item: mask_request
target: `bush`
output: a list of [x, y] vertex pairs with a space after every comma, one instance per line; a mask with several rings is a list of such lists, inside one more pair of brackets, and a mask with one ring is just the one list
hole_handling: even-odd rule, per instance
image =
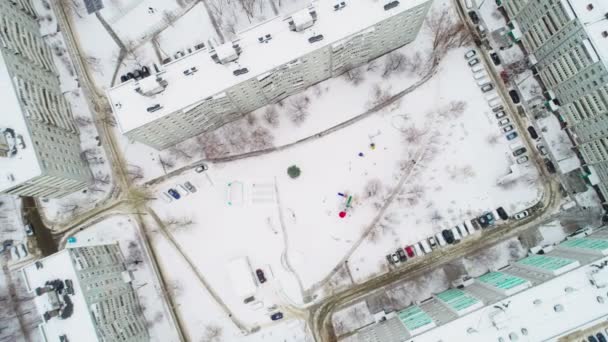
[[300, 176], [301, 172], [300, 168], [295, 165], [291, 165], [287, 170], [287, 172], [290, 177], [295, 179], [296, 178]]

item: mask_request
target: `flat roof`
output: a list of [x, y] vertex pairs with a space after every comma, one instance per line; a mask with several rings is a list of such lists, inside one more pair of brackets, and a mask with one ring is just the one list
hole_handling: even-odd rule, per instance
[[[402, 339], [406, 341], [435, 341], [444, 340], [447, 336], [454, 341], [498, 341], [500, 337], [505, 341], [523, 340], [528, 341], [538, 341], [555, 340], [560, 336], [576, 330], [592, 322], [601, 320], [605, 321], [608, 316], [607, 303], [598, 301], [599, 296], [605, 299], [606, 289], [596, 287], [590, 283], [588, 274], [598, 268], [589, 265], [585, 265], [562, 275], [508, 297], [498, 302], [444, 324], [417, 336], [411, 339]], [[591, 264], [600, 264], [608, 259], [606, 257]], [[604, 268], [598, 272], [608, 273], [608, 269]], [[561, 305], [561, 311], [554, 310], [557, 305]], [[574, 291], [565, 291], [566, 288], [577, 289]], [[516, 336], [512, 340], [509, 336]]]
[[[300, 32], [290, 31], [288, 23], [285, 19], [291, 15], [278, 16], [239, 33], [238, 38], [232, 41], [243, 49], [237, 61], [223, 65], [214, 62], [207, 48], [196, 51], [191, 54], [160, 67], [162, 69], [157, 75], [169, 83], [164, 91], [156, 95], [148, 97], [140, 94], [134, 90], [144, 83], [156, 83], [154, 75], [139, 81], [130, 80], [108, 90], [107, 94], [121, 131], [125, 133], [179, 110], [197, 105], [207, 98], [221, 93], [230, 87], [268, 72], [275, 68], [323, 47], [334, 44], [347, 37], [364, 30], [385, 19], [424, 3], [429, 0], [402, 0], [398, 6], [389, 10], [384, 10], [385, 1], [357, 0], [345, 0], [346, 6], [338, 11], [334, 10], [335, 1], [312, 2], [317, 15], [317, 20], [313, 26]], [[235, 76], [232, 71], [246, 67], [250, 72], [240, 76]], [[311, 36], [323, 34], [324, 39], [312, 44], [308, 40]], [[147, 108], [158, 104], [163, 108], [151, 113], [147, 112]], [[258, 39], [269, 34], [273, 37], [266, 43], [260, 43]], [[184, 71], [195, 67], [199, 71], [185, 76]]]
[[574, 263], [577, 263], [577, 260], [563, 258], [559, 257], [544, 255], [532, 255], [518, 261], [517, 264], [534, 267], [535, 268], [553, 271], [558, 271]]
[[415, 331], [423, 327], [427, 327], [430, 328], [435, 326], [433, 319], [423, 310], [419, 306], [415, 305], [407, 308], [401, 311], [397, 315], [398, 317], [409, 332]]
[[0, 103], [2, 103], [2, 115], [0, 115], [0, 129], [10, 128], [14, 130], [16, 136], [21, 135], [25, 144], [25, 148], [17, 147], [17, 153], [10, 157], [0, 157], [0, 192], [4, 191], [38, 176], [42, 173], [36, 152], [33, 147], [32, 141], [29, 129], [25, 120], [21, 105], [17, 97], [17, 93], [7, 68], [3, 54], [0, 51]]
[[572, 248], [586, 249], [596, 251], [604, 254], [608, 254], [608, 240], [589, 238], [571, 238], [560, 244], [560, 246]]
[[[69, 249], [65, 249], [52, 255], [39, 260], [44, 267], [37, 269], [34, 263], [24, 267], [22, 271], [29, 288], [33, 291], [38, 287], [44, 286], [46, 282], [58, 279], [62, 280], [69, 279], [73, 281], [74, 287], [74, 295], [70, 295], [73, 305], [73, 312], [71, 316], [66, 319], [61, 319], [57, 317], [53, 317], [47, 322], [41, 324], [41, 328], [48, 341], [58, 341], [60, 335], [66, 335], [69, 341], [97, 341], [98, 339], [94, 325], [87, 305], [81, 289], [80, 284], [73, 266]], [[49, 304], [46, 296], [36, 296], [34, 300], [38, 313], [42, 316]]]
[[475, 279], [481, 282], [503, 290], [507, 290], [526, 284], [531, 284], [528, 280], [512, 275], [500, 272], [489, 272]]
[[568, 0], [576, 15], [583, 24], [586, 30], [595, 50], [606, 67], [608, 68], [608, 37], [603, 37], [603, 32], [608, 30], [608, 20], [606, 16], [608, 13], [608, 2], [605, 0]]
[[450, 289], [436, 295], [436, 297], [455, 311], [459, 313], [467, 311], [475, 308], [479, 306], [483, 306], [483, 303], [472, 295], [465, 292], [459, 289]]

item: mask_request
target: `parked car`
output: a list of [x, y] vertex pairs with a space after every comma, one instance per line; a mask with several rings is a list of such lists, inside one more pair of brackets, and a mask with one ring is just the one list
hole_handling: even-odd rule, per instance
[[490, 212], [485, 212], [487, 213], [482, 214], [477, 220], [481, 227], [482, 228], [486, 228], [489, 226], [494, 224], [495, 223], [495, 219], [494, 215]]
[[507, 220], [509, 217], [507, 213], [506, 212], [503, 207], [498, 207], [496, 211], [499, 217], [503, 220]]
[[468, 231], [465, 228], [462, 224], [459, 224], [455, 227], [457, 231], [463, 238], [469, 235]]
[[476, 231], [474, 225], [470, 222], [472, 221], [464, 221], [464, 226], [468, 233], [470, 234], [474, 234]]
[[479, 59], [477, 58], [473, 58], [469, 60], [468, 63], [469, 66], [472, 67], [478, 64], [479, 64]]
[[505, 117], [506, 117], [506, 113], [505, 112], [501, 110], [501, 111], [496, 112], [495, 116], [496, 116], [497, 119], [501, 119]]
[[528, 156], [524, 156], [526, 155], [522, 156], [518, 158], [517, 158], [516, 162], [518, 163], [516, 164], [521, 164], [525, 163], [529, 160]]
[[510, 119], [509, 118], [505, 118], [498, 121], [499, 126], [503, 126], [510, 123]]
[[509, 91], [509, 95], [511, 98], [513, 102], [513, 103], [518, 104], [520, 103], [520, 99], [519, 95], [515, 89]]
[[492, 60], [495, 65], [500, 65], [501, 63], [500, 59], [497, 53], [496, 52], [492, 52], [491, 54], [490, 52], [490, 56]]
[[393, 254], [388, 254], [387, 253], [386, 258], [389, 264], [393, 264], [392, 255]]
[[445, 230], [442, 231], [442, 235], [447, 244], [453, 244], [455, 240], [453, 232], [450, 230], [445, 229]]
[[517, 149], [513, 152], [513, 156], [517, 157], [518, 156], [523, 154], [527, 151], [525, 147], [521, 147]]
[[534, 127], [529, 125], [527, 129], [532, 139], [538, 139], [539, 137]]
[[587, 341], [590, 342], [600, 342], [592, 335], [591, 335], [587, 337]]
[[20, 259], [21, 257], [18, 250], [17, 246], [13, 246], [10, 250], [11, 255], [11, 259], [14, 261], [16, 261]]
[[512, 132], [510, 133], [505, 136], [508, 141], [509, 139], [509, 141], [514, 139], [518, 136], [517, 132]]
[[34, 235], [34, 231], [32, 225], [30, 224], [26, 224], [24, 227], [25, 232], [27, 236], [32, 236]]
[[494, 87], [491, 83], [487, 83], [481, 86], [481, 88], [482, 92], [486, 93], [494, 89]]
[[255, 297], [253, 296], [249, 296], [251, 297], [248, 297], [244, 299], [244, 303], [247, 304], [252, 302], [255, 301]]
[[472, 23], [477, 24], [479, 23], [479, 17], [475, 11], [469, 11], [468, 14], [471, 19]]
[[550, 159], [545, 159], [544, 162], [548, 172], [552, 174], [556, 172], [556, 169], [553, 163]]
[[407, 257], [405, 252], [402, 248], [398, 248], [396, 254], [398, 255], [400, 263], [401, 262], [403, 262], [407, 260]]
[[451, 230], [452, 233], [454, 237], [454, 242], [456, 243], [461, 241], [462, 239], [461, 235], [459, 234], [457, 229], [455, 228], [457, 227], [453, 227]]
[[257, 269], [256, 271], [256, 275], [260, 283], [262, 284], [266, 282], [266, 279], [264, 273], [261, 269]]
[[391, 254], [392, 263], [394, 264], [398, 263], [400, 259], [399, 258], [397, 254], [393, 253], [394, 254]]
[[429, 246], [430, 244], [431, 249], [433, 249], [437, 247], [437, 245], [438, 245], [436, 240], [435, 237], [432, 236], [427, 239], [428, 241]]
[[28, 253], [26, 246], [22, 243], [17, 246], [19, 251], [19, 254], [21, 258], [25, 257], [29, 254]]
[[608, 342], [606, 338], [603, 333], [599, 332], [596, 335], [597, 338], [599, 342]]
[[548, 152], [546, 148], [543, 144], [537, 144], [536, 146], [541, 155], [544, 156], [548, 154]]
[[74, 290], [73, 281], [69, 279], [66, 279], [64, 280], [66, 292], [70, 295], [74, 295]]
[[275, 321], [278, 320], [279, 320], [283, 318], [283, 314], [280, 312], [278, 312], [271, 315], [271, 320]]
[[180, 195], [184, 196], [184, 197], [189, 195], [191, 193], [181, 184], [177, 184], [175, 187], [175, 188], [180, 194]]
[[195, 168], [195, 172], [200, 173], [204, 172], [204, 171], [208, 170], [208, 166], [206, 164], [202, 164], [200, 165]]
[[419, 244], [421, 248], [425, 255], [426, 254], [433, 252], [427, 240], [423, 240], [419, 242]]
[[163, 191], [161, 198], [167, 203], [169, 203], [173, 201], [173, 197], [168, 194], [164, 192]]
[[465, 53], [464, 57], [468, 60], [469, 59], [475, 56], [476, 54], [476, 50], [472, 49]]
[[498, 106], [493, 108], [492, 107], [492, 111], [495, 113], [497, 113], [497, 118], [500, 118], [500, 117], [498, 117], [498, 113], [501, 112], [503, 113], [502, 117], [506, 115], [504, 112], [504, 107], [501, 105]]
[[439, 246], [446, 246], [447, 244], [447, 243], [443, 237], [441, 233], [439, 233], [435, 235], [435, 238]]
[[416, 243], [413, 245], [416, 256], [423, 256], [425, 254], [420, 246], [420, 244], [418, 243]]
[[172, 196], [172, 197], [176, 199], [180, 199], [181, 197], [179, 193], [179, 192], [172, 188], [168, 190], [167, 193]]
[[518, 213], [513, 216], [514, 219], [519, 220], [524, 218], [528, 216], [529, 216], [529, 212], [526, 210], [525, 210]]
[[408, 257], [413, 258], [411, 257], [415, 257], [415, 255], [414, 248], [411, 246], [406, 246], [405, 248], [406, 254], [407, 252]]
[[513, 131], [514, 128], [513, 125], [505, 125], [507, 126], [503, 126], [501, 129], [503, 133], [507, 133]]
[[193, 193], [197, 191], [196, 187], [190, 182], [188, 181], [184, 183], [185, 188], [189, 191]]

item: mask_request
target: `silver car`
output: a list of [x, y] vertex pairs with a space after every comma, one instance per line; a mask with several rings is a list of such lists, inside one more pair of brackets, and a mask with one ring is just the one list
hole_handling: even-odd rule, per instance
[[197, 191], [196, 187], [190, 182], [188, 181], [184, 183], [184, 187], [189, 191], [192, 193], [195, 193]]

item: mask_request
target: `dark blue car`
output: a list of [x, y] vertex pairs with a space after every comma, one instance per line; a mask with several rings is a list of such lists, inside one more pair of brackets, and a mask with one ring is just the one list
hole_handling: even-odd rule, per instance
[[170, 189], [167, 191], [173, 198], [178, 199], [180, 199], [181, 196], [180, 195], [175, 189]]
[[282, 312], [278, 312], [276, 313], [275, 313], [271, 315], [271, 319], [274, 321], [279, 320], [283, 318], [283, 316]]

